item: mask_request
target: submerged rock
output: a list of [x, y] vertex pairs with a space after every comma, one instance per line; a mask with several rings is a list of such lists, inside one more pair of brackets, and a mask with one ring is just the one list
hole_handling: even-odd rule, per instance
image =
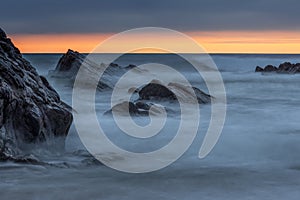
[[18, 155], [27, 144], [45, 142], [51, 146], [52, 138], [57, 137], [66, 138], [69, 128], [72, 122], [72, 115], [68, 106], [60, 100], [58, 93], [54, 90], [48, 82], [45, 77], [39, 76], [35, 68], [26, 60], [22, 56], [20, 52], [6, 35], [0, 28], [0, 160]]
[[289, 62], [286, 62], [281, 64], [277, 67], [272, 65], [268, 65], [263, 68], [262, 68], [258, 66], [256, 67], [255, 72], [274, 72], [278, 73], [291, 74], [300, 73], [300, 63], [293, 64]]

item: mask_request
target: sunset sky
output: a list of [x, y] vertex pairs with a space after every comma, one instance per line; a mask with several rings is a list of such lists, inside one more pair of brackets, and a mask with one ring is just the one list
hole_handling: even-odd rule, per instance
[[[119, 0], [107, 0], [73, 1], [69, 0], [51, 1], [28, 0], [24, 1], [11, 0], [1, 3], [0, 22], [1, 27], [5, 30], [22, 52], [27, 53], [46, 52], [50, 53], [57, 52], [65, 52], [70, 48], [82, 52], [89, 52], [102, 41], [115, 34], [132, 28], [145, 27], [161, 27], [173, 29], [184, 33], [192, 37], [210, 53], [300, 53], [300, 31], [298, 10], [300, 2], [295, 0], [254, 0], [250, 1], [230, 0], [189, 0], [185, 1], [177, 0], [150, 1], [140, 0], [123, 1]], [[195, 52], [182, 46], [182, 52]], [[176, 43], [175, 39], [170, 38], [170, 43]], [[135, 42], [129, 38], [128, 43]], [[110, 52], [116, 51], [112, 46]]]

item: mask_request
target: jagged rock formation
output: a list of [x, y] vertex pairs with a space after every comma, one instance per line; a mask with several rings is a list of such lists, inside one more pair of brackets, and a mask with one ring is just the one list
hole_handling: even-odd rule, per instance
[[278, 73], [291, 74], [300, 73], [300, 63], [293, 64], [289, 62], [286, 62], [281, 64], [277, 67], [272, 65], [268, 65], [263, 68], [258, 66], [256, 67], [255, 72], [274, 72]]
[[[77, 52], [70, 49], [60, 58], [55, 70], [57, 71], [64, 72], [68, 72], [73, 75], [77, 75], [76, 74], [79, 69], [83, 61], [84, 63], [85, 56]], [[93, 64], [95, 63], [91, 63], [89, 64]]]
[[60, 100], [59, 96], [44, 77], [40, 76], [35, 69], [28, 61], [23, 58], [20, 52], [6, 35], [0, 28], [0, 160], [10, 159], [17, 156], [22, 152], [22, 148], [29, 143], [36, 143], [45, 142], [50, 145], [53, 138], [59, 137], [66, 138], [69, 128], [72, 122], [72, 115], [70, 111], [70, 107]]
[[[98, 81], [97, 72], [103, 69], [107, 65], [103, 64], [98, 64], [86, 58], [86, 56], [78, 52], [69, 49], [60, 59], [54, 71], [50, 71], [49, 74], [52, 77], [68, 79], [73, 82], [75, 79], [77, 74], [80, 67], [84, 70], [84, 77], [78, 77], [78, 81], [80, 81], [83, 86], [88, 86], [93, 80]], [[122, 71], [122, 69], [119, 65], [114, 63], [110, 63], [109, 67], [105, 70], [101, 79], [98, 83], [97, 88], [101, 90], [104, 89], [112, 89], [114, 84], [118, 80], [114, 76]]]

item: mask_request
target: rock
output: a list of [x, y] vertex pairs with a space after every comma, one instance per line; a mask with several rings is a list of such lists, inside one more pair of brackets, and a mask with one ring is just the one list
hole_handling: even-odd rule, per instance
[[155, 80], [152, 81], [140, 89], [138, 93], [141, 100], [152, 100], [150, 99], [159, 100], [164, 99], [171, 100], [175, 100], [177, 99], [175, 94], [169, 89], [165, 86], [159, 82]]
[[135, 105], [138, 109], [147, 110], [147, 111], [151, 109], [149, 108], [154, 104], [148, 104], [144, 102], [140, 101], [139, 101], [135, 103]]
[[127, 69], [132, 69], [138, 67], [136, 65], [130, 64], [124, 68]]
[[0, 38], [7, 38], [6, 34], [0, 27]]
[[[98, 90], [113, 89], [115, 84], [117, 83], [119, 79], [125, 72], [132, 69], [134, 73], [139, 74], [144, 74], [147, 70], [143, 70], [134, 65], [131, 64], [126, 67], [123, 67], [118, 64], [114, 63], [110, 63], [109, 65], [102, 63], [97, 63], [93, 60], [88, 59], [86, 56], [76, 51], [70, 49], [64, 54], [63, 54], [54, 70], [49, 71], [49, 76], [53, 78], [60, 78], [68, 82], [73, 86], [75, 79], [77, 80], [81, 87], [85, 88], [92, 88], [94, 83], [96, 82], [98, 83], [97, 88]], [[82, 71], [81, 76], [77, 77], [76, 78], [78, 71], [81, 67]], [[100, 80], [98, 76], [99, 72], [103, 71], [104, 70]]]
[[84, 73], [82, 77], [77, 77], [83, 87], [89, 87], [93, 81], [98, 82], [97, 88], [100, 90], [107, 89], [112, 89], [114, 84], [118, 80], [113, 76], [123, 70], [121, 68], [118, 64], [113, 63], [109, 64], [109, 66], [104, 72], [100, 81], [98, 81], [97, 73], [107, 65], [103, 64], [98, 64], [86, 58], [86, 56], [78, 52], [69, 49], [60, 59], [54, 71], [50, 71], [49, 74], [52, 77], [57, 78], [61, 78], [71, 80], [72, 84], [75, 80], [77, 74], [80, 67], [82, 67]]
[[156, 115], [162, 112], [162, 108], [153, 104], [140, 101], [136, 102], [132, 102], [124, 101], [124, 102], [114, 105], [112, 108], [104, 113], [105, 115], [110, 114], [112, 114], [112, 110], [113, 111], [119, 115], [127, 115], [127, 113], [128, 113], [133, 116], [147, 116], [150, 114]]
[[48, 82], [45, 77], [39, 76], [35, 68], [26, 60], [22, 56], [20, 52], [6, 35], [0, 28], [0, 159], [5, 160], [5, 158], [18, 156], [27, 144], [32, 143], [39, 143], [44, 142], [52, 147], [52, 138], [59, 137], [64, 138], [67, 136], [69, 128], [72, 122], [72, 115], [68, 106], [62, 101], [57, 93]]
[[112, 67], [116, 67], [120, 68], [122, 66], [117, 65], [119, 64], [114, 63], [110, 63], [109, 66]]
[[294, 65], [289, 62], [285, 62], [285, 63], [280, 64], [278, 68], [278, 72], [285, 73], [287, 73], [293, 66]]
[[211, 103], [211, 99], [215, 98], [213, 97], [212, 96], [207, 94], [199, 89], [195, 87], [192, 87], [192, 88], [194, 91], [198, 101], [198, 103], [202, 104]]
[[195, 103], [193, 97], [193, 92], [196, 96], [196, 99], [200, 104], [209, 103], [211, 102], [211, 96], [203, 92], [199, 89], [195, 87], [191, 87], [187, 86], [177, 83], [170, 83], [166, 86], [162, 83], [156, 80], [154, 80], [149, 83], [140, 89], [138, 93], [139, 95], [139, 99], [142, 100], [171, 100], [171, 101], [180, 99], [184, 102]]
[[298, 73], [300, 72], [299, 68], [300, 70], [300, 63], [293, 64], [289, 62], [285, 62], [285, 63], [280, 64], [277, 71], [279, 73], [288, 73], [293, 74]]
[[264, 69], [264, 72], [275, 72], [277, 69], [275, 66], [271, 65], [267, 65]]
[[255, 72], [263, 72], [264, 70], [264, 69], [258, 66], [257, 66], [255, 70]]
[[108, 114], [112, 114], [112, 111], [117, 112], [115, 113], [123, 114], [127, 112], [128, 110], [130, 114], [134, 115], [138, 114], [138, 109], [134, 103], [132, 102], [124, 101], [124, 102], [114, 105], [112, 108], [104, 113], [106, 115]]
[[293, 66], [289, 71], [289, 73], [293, 74], [298, 73], [300, 73], [300, 63], [297, 63], [293, 65]]
[[128, 93], [138, 93], [139, 91], [139, 89], [135, 87], [132, 87], [128, 89]]
[[291, 74], [300, 73], [300, 63], [293, 64], [289, 62], [284, 62], [277, 67], [272, 65], [268, 65], [264, 68], [262, 68], [258, 66], [256, 67], [255, 72], [274, 72], [286, 74]]
[[169, 88], [175, 93], [177, 98], [179, 99], [180, 98], [183, 102], [190, 103], [195, 103], [193, 97], [193, 92], [195, 96], [197, 101], [199, 104], [203, 104], [210, 103], [212, 97], [199, 89], [195, 87], [192, 87], [184, 85], [177, 83], [172, 83], [172, 82], [168, 84], [168, 88]]
[[80, 66], [84, 60], [85, 58], [85, 56], [84, 56], [78, 52], [70, 49], [59, 59], [58, 65], [57, 63], [56, 70], [59, 71], [64, 72], [72, 70], [72, 72], [76, 73], [79, 70]]

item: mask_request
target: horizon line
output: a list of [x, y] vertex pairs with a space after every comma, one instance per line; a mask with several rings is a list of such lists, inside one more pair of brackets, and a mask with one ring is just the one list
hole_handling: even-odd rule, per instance
[[[224, 54], [222, 55], [231, 54], [241, 54], [248, 55], [246, 54], [253, 55], [300, 55], [300, 51], [299, 53], [288, 53], [278, 52], [274, 53], [270, 52], [209, 52], [201, 53], [193, 52], [179, 52], [175, 53], [167, 52], [133, 52], [129, 53], [117, 52], [106, 52], [100, 53], [82, 52], [78, 52], [81, 54]], [[65, 54], [67, 51], [63, 52], [28, 52], [22, 53], [21, 51], [21, 54]], [[76, 51], [75, 49], [74, 51]]]

